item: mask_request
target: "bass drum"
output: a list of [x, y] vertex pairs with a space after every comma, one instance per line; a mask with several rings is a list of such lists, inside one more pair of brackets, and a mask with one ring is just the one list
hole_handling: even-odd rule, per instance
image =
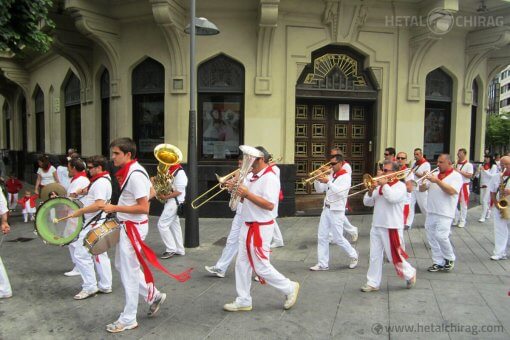
[[40, 191], [40, 198], [42, 201], [46, 201], [50, 199], [51, 193], [53, 193], [60, 197], [65, 197], [67, 193], [66, 189], [61, 184], [57, 183], [52, 183], [43, 187]]
[[71, 218], [56, 223], [56, 219], [57, 219], [67, 216], [79, 209], [83, 207], [83, 205], [79, 200], [75, 200], [63, 197], [55, 197], [47, 200], [37, 209], [35, 219], [35, 228], [38, 234], [43, 240], [46, 243], [61, 246], [66, 245], [72, 242], [77, 238], [83, 227], [83, 217]]

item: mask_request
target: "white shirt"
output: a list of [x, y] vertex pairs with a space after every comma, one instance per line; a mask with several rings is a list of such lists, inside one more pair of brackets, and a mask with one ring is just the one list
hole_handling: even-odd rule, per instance
[[[248, 182], [247, 185], [248, 190], [253, 194], [259, 196], [276, 205], [279, 199], [280, 185], [280, 181], [274, 172], [270, 171], [262, 175], [267, 168], [263, 168], [260, 172], [256, 174], [260, 178]], [[245, 198], [243, 205], [241, 216], [242, 221], [249, 222], [266, 222], [271, 221], [274, 219], [272, 210], [262, 209], [249, 200]]]
[[57, 169], [56, 169], [60, 184], [67, 190], [69, 186], [71, 178], [69, 176], [69, 171], [67, 167], [65, 166], [58, 166]]
[[[463, 164], [456, 164], [456, 169], [465, 172], [469, 172], [467, 173], [473, 174], [474, 172], [473, 166], [471, 163], [467, 162]], [[463, 183], [470, 183], [471, 179], [461, 175], [463, 180]]]
[[[118, 204], [120, 206], [131, 206], [137, 204], [137, 199], [145, 197], [149, 200], [151, 184], [146, 171], [137, 161], [131, 165], [126, 179], [128, 183], [124, 183], [125, 187], [120, 196]], [[141, 222], [148, 219], [148, 214], [131, 214], [118, 212], [117, 216], [120, 221], [126, 221]], [[133, 173], [134, 170], [140, 170], [144, 173], [138, 172]]]
[[498, 175], [498, 166], [494, 163], [491, 168], [489, 170], [485, 170], [483, 166], [484, 165], [480, 165], [481, 169], [480, 172], [480, 186], [489, 186], [490, 183], [493, 177]]
[[[496, 193], [497, 200], [500, 200], [502, 197], [501, 193], [498, 190], [500, 186], [501, 182], [501, 176], [502, 174], [494, 176], [493, 176], [491, 181], [489, 184], [489, 189], [491, 193]], [[510, 188], [510, 181], [509, 179], [506, 183], [505, 188], [506, 189]], [[505, 181], [506, 180], [508, 176], [503, 176], [503, 181]]]
[[[418, 166], [417, 167], [416, 161], [411, 168], [412, 169], [414, 169], [413, 174], [415, 182], [416, 181], [421, 177], [415, 176], [415, 174], [417, 174], [422, 175], [430, 171], [431, 169], [430, 163], [427, 161], [422, 164]], [[419, 193], [419, 185], [414, 189], [417, 190]]]
[[446, 193], [440, 188], [438, 184], [427, 181], [428, 190], [427, 207], [427, 213], [431, 213], [451, 218], [455, 218], [455, 214], [458, 201], [459, 194], [463, 184], [462, 177], [458, 172], [454, 171], [444, 178], [443, 182], [453, 187], [457, 193], [453, 195], [450, 195]]
[[[85, 207], [94, 204], [98, 200], [107, 201], [111, 199], [112, 192], [111, 179], [110, 175], [106, 175], [97, 179], [91, 184], [87, 194], [82, 200]], [[97, 215], [100, 212], [93, 212], [84, 214], [85, 223], [88, 223], [90, 219]], [[101, 218], [105, 218], [107, 214], [103, 212]]]
[[54, 166], [50, 166], [49, 170], [45, 172], [42, 168], [39, 167], [37, 173], [37, 174], [41, 176], [41, 182], [40, 184], [45, 186], [46, 185], [56, 182], [54, 177], [53, 174], [56, 170]]
[[[278, 200], [276, 204], [274, 204], [274, 208], [272, 211], [274, 220], [275, 219], [278, 217], [278, 209], [280, 200], [279, 199], [280, 195], [280, 191], [278, 195]], [[273, 165], [272, 168], [278, 179], [280, 182], [280, 170], [277, 165]], [[280, 185], [281, 187], [281, 184]]]
[[404, 225], [403, 209], [407, 196], [407, 192], [405, 183], [399, 181], [391, 186], [387, 184], [382, 186], [382, 196], [379, 192], [380, 186], [377, 186], [373, 192], [371, 198], [366, 192], [363, 199], [364, 206], [374, 207], [372, 227], [381, 227], [391, 229], [403, 229]]
[[8, 212], [7, 203], [2, 189], [0, 186], [0, 215], [2, 215]]
[[[70, 183], [70, 184], [67, 191], [67, 195], [69, 198], [71, 194], [76, 194], [76, 192], [85, 188], [87, 188], [90, 183], [89, 179], [87, 177], [81, 176], [80, 176]], [[83, 198], [84, 200], [85, 195], [79, 195], [75, 198], [77, 199], [84, 203]]]
[[176, 197], [179, 203], [183, 203], [185, 200], [186, 191], [186, 187], [188, 182], [188, 179], [183, 169], [179, 169], [176, 174], [174, 171], [174, 173], [173, 186], [174, 190], [178, 191], [182, 194]]
[[346, 202], [349, 189], [351, 185], [351, 177], [350, 173], [345, 173], [335, 178], [334, 179], [332, 173], [328, 177], [328, 183], [322, 183], [318, 181], [314, 181], [314, 185], [316, 192], [321, 193], [326, 192], [326, 196], [324, 200], [323, 208], [326, 208], [326, 205], [329, 205], [329, 210], [341, 211], [345, 211]]

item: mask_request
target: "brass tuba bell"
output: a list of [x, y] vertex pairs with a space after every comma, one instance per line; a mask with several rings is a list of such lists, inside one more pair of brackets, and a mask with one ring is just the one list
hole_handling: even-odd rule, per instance
[[[181, 162], [183, 157], [182, 156], [182, 152], [176, 146], [169, 144], [158, 144], [154, 150], [154, 155], [159, 163], [157, 167], [157, 173], [154, 178], [153, 185], [157, 195], [167, 195], [173, 191], [172, 184], [173, 178], [172, 174], [169, 174], [168, 171], [170, 167]], [[165, 203], [166, 200], [158, 199], [160, 202]]]

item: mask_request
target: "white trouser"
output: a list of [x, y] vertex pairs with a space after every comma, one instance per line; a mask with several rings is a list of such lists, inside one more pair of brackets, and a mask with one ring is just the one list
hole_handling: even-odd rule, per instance
[[351, 224], [345, 214], [343, 216], [343, 228], [344, 232], [345, 232], [352, 236], [358, 234], [358, 228]]
[[482, 206], [482, 210], [480, 218], [482, 219], [489, 218], [490, 216], [490, 191], [488, 187], [484, 187], [486, 188], [480, 188], [480, 202]]
[[12, 294], [12, 291], [10, 283], [4, 266], [1, 257], [0, 258], [0, 296], [8, 296]]
[[[370, 260], [367, 275], [367, 284], [373, 287], [379, 288], [381, 282], [383, 263], [384, 252], [390, 263], [393, 263], [391, 245], [389, 235], [389, 229], [381, 227], [372, 227], [370, 233]], [[401, 267], [404, 279], [407, 280], [411, 279], [416, 273], [416, 269], [411, 266], [405, 259], [402, 259]], [[400, 244], [403, 250], [404, 248], [403, 229], [398, 230], [400, 240]]]
[[273, 237], [271, 243], [272, 244], [276, 246], [284, 246], [283, 237], [276, 219], [274, 221], [274, 232]]
[[449, 238], [453, 219], [449, 217], [439, 215], [432, 213], [428, 213], [426, 217], [425, 226], [427, 237], [431, 250], [432, 259], [433, 263], [442, 266], [445, 264], [445, 259], [455, 261], [455, 256], [452, 245]]
[[[262, 278], [270, 285], [277, 289], [287, 296], [293, 292], [293, 286], [290, 280], [277, 271], [271, 264], [269, 259], [270, 253], [270, 245], [274, 230], [274, 224], [269, 225], [264, 225], [259, 227], [262, 240], [262, 246], [267, 259], [260, 259], [256, 253], [252, 241], [250, 252], [257, 275]], [[235, 270], [237, 296], [236, 301], [240, 306], [252, 306], [252, 299], [250, 294], [252, 279], [252, 268], [247, 254], [246, 243], [248, 228], [244, 223], [240, 232], [239, 247]]]
[[494, 236], [495, 240], [494, 251], [494, 255], [499, 256], [506, 256], [507, 254], [506, 249], [509, 243], [509, 228], [510, 220], [502, 219], [499, 210], [495, 207], [493, 207], [494, 225]]
[[242, 225], [241, 216], [240, 214], [236, 214], [232, 222], [231, 229], [227, 238], [226, 244], [221, 256], [215, 265], [215, 267], [225, 273], [228, 267], [233, 259], [237, 253], [239, 248], [239, 244], [240, 230]]
[[465, 223], [466, 221], [468, 207], [468, 203], [466, 203], [466, 198], [465, 200], [464, 193], [463, 189], [462, 187], [459, 197], [460, 212], [459, 209], [456, 209], [455, 221], [457, 221], [461, 223]]
[[[119, 271], [121, 279], [125, 292], [126, 303], [123, 311], [120, 315], [118, 321], [124, 324], [130, 324], [136, 321], [136, 317], [138, 304], [138, 295], [142, 296], [148, 304], [151, 304], [154, 300], [160, 294], [156, 287], [154, 287], [154, 293], [151, 300], [148, 299], [149, 290], [142, 270], [134, 249], [128, 237], [124, 225], [121, 227], [119, 243], [116, 248], [115, 263], [115, 268]], [[148, 232], [148, 223], [139, 225], [135, 224], [142, 240], [144, 240]]]
[[177, 214], [177, 205], [175, 199], [168, 199], [165, 205], [163, 211], [158, 221], [158, 229], [160, 233], [161, 237], [166, 248], [165, 251], [168, 252], [173, 252], [181, 255], [185, 255], [185, 251], [183, 243], [182, 231], [179, 218]]
[[427, 212], [427, 201], [428, 193], [427, 191], [423, 192], [419, 192], [418, 190], [414, 190], [411, 194], [411, 200], [409, 206], [409, 214], [408, 218], [407, 223], [408, 226], [412, 226], [414, 220], [415, 214], [415, 205], [418, 204], [420, 208], [421, 213], [425, 216]]
[[[88, 292], [96, 291], [99, 288], [104, 290], [112, 288], [112, 277], [111, 264], [107, 252], [105, 252], [99, 255], [91, 255], [87, 249], [83, 244], [83, 241], [89, 231], [92, 229], [91, 226], [87, 226], [87, 228], [83, 229], [80, 233], [77, 240], [70, 244], [69, 249], [74, 248], [73, 251], [76, 268], [80, 273], [83, 280], [82, 289]], [[99, 282], [97, 282], [94, 267], [96, 267], [99, 275]]]
[[358, 256], [356, 251], [343, 235], [344, 211], [333, 211], [328, 208], [324, 207], [320, 219], [318, 231], [318, 245], [317, 249], [318, 259], [318, 264], [322, 267], [329, 267], [329, 234], [331, 233], [333, 243], [339, 246], [347, 253], [350, 258], [357, 258]]
[[8, 201], [9, 209], [13, 210], [14, 209], [16, 208], [18, 199], [18, 193], [8, 193]]

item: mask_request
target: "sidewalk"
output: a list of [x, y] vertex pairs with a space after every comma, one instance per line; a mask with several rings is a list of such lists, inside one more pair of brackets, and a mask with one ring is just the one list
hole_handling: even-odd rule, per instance
[[[399, 339], [409, 338], [460, 339], [472, 338], [509, 339], [510, 331], [510, 261], [489, 261], [494, 241], [492, 219], [484, 224], [478, 223], [480, 207], [469, 209], [468, 224], [465, 229], [452, 228], [452, 239], [458, 259], [452, 273], [429, 273], [425, 270], [431, 263], [424, 228], [419, 226], [406, 233], [406, 246], [411, 262], [418, 270], [416, 287], [410, 290], [405, 289], [405, 282], [398, 278], [392, 265], [385, 263], [381, 291], [372, 293], [362, 293], [359, 288], [365, 283], [368, 264], [370, 215], [350, 216], [352, 223], [360, 228], [360, 238], [355, 246], [360, 254], [359, 267], [353, 270], [348, 269], [348, 258], [335, 246], [331, 247], [330, 272], [311, 272], [307, 268], [316, 263], [316, 236], [319, 217], [296, 217], [279, 219], [286, 246], [272, 250], [272, 261], [276, 268], [288, 277], [302, 283], [298, 303], [289, 312], [281, 309], [285, 298], [274, 289], [254, 282], [252, 287], [253, 307], [252, 312], [230, 313], [222, 311], [223, 305], [236, 297], [233, 263], [224, 279], [209, 276], [203, 267], [214, 263], [221, 253], [231, 223], [231, 219], [200, 219], [201, 247], [187, 250], [186, 256], [161, 261], [171, 270], [178, 272], [189, 267], [194, 267], [191, 281], [179, 283], [154, 270], [157, 287], [168, 295], [157, 317], [150, 319], [146, 316], [148, 306], [141, 301], [138, 316], [139, 328], [121, 334], [122, 339], [342, 339], [350, 338]], [[72, 266], [68, 249], [45, 245], [33, 233], [32, 224], [24, 224], [18, 216], [12, 216], [12, 233], [7, 236], [0, 248], [0, 253], [13, 286], [14, 297], [0, 301], [0, 339], [113, 339], [120, 336], [108, 334], [104, 326], [116, 319], [124, 305], [124, 294], [118, 273], [114, 270], [113, 294], [99, 296], [76, 302], [72, 297], [81, 289], [81, 278], [63, 276]], [[151, 228], [146, 242], [159, 254], [163, 248], [156, 225], [157, 219], [151, 216]], [[423, 226], [424, 218], [417, 214], [416, 225]], [[19, 238], [34, 238], [26, 242], [14, 242]]]

